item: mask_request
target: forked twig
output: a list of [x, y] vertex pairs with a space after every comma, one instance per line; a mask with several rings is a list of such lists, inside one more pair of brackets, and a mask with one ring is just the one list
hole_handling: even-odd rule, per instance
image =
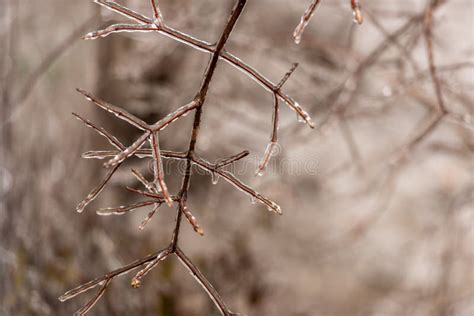
[[[263, 176], [265, 170], [272, 156], [275, 152], [278, 140], [279, 118], [279, 100], [276, 94], [274, 96], [274, 108], [272, 120], [272, 125], [273, 127], [271, 135], [269, 144], [268, 144], [262, 159], [257, 169], [256, 174], [260, 176]], [[280, 82], [276, 87], [276, 90], [280, 90], [298, 66], [296, 62], [292, 67], [284, 76]]]

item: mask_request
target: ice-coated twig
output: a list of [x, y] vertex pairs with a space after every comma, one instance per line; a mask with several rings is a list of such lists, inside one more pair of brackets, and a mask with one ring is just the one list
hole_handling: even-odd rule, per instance
[[161, 10], [160, 11], [158, 0], [151, 0], [151, 4], [154, 12], [155, 24], [159, 26], [160, 26], [165, 23], [163, 21], [163, 16]]
[[[306, 10], [301, 17], [300, 21], [294, 31], [293, 36], [294, 40], [296, 44], [300, 44], [304, 31], [307, 26], [312, 18], [321, 1], [322, 0], [313, 0], [309, 6]], [[361, 12], [361, 8], [359, 0], [350, 0], [354, 19], [354, 22], [361, 24], [363, 23], [363, 17]]]
[[117, 149], [122, 150], [125, 148], [116, 137], [107, 132], [104, 128], [100, 127], [98, 127], [88, 120], [75, 113], [72, 113], [77, 119], [81, 121], [87, 126], [91, 128], [97, 132], [100, 135], [106, 138], [110, 144], [117, 148]]
[[[93, 201], [99, 195], [113, 175], [116, 172], [120, 165], [116, 165], [108, 171], [104, 179], [87, 195], [85, 199], [78, 204], [75, 210], [80, 213], [84, 211], [85, 207]], [[97, 127], [94, 124], [78, 115], [78, 114], [73, 113], [73, 115], [85, 124], [103, 136], [115, 147], [119, 149], [124, 148], [122, 144], [113, 136], [108, 133], [105, 129]]]
[[99, 300], [104, 294], [109, 285], [111, 281], [111, 279], [107, 279], [98, 291], [96, 295], [95, 294], [88, 303], [82, 307], [75, 313], [74, 312], [74, 316], [82, 316], [89, 312], [92, 308]]
[[155, 267], [162, 261], [166, 259], [171, 253], [170, 249], [168, 248], [162, 251], [151, 261], [141, 270], [137, 272], [137, 273], [132, 279], [131, 284], [133, 288], [139, 288], [141, 285], [141, 279], [145, 276]]
[[238, 315], [232, 312], [231, 312], [217, 291], [213, 286], [196, 266], [192, 262], [184, 253], [179, 247], [177, 247], [175, 253], [179, 260], [189, 272], [198, 283], [203, 287], [210, 298], [218, 308], [221, 314], [226, 316], [229, 315]]
[[432, 31], [433, 25], [433, 6], [431, 6], [426, 10], [425, 19], [424, 35], [426, 46], [427, 59], [429, 66], [429, 70], [438, 104], [439, 111], [442, 113], [446, 113], [447, 109], [445, 104], [440, 81], [439, 79], [438, 72], [435, 62], [434, 58], [433, 39]]
[[276, 213], [282, 216], [282, 211], [280, 206], [274, 202], [267, 198], [262, 195], [247, 185], [242, 182], [238, 179], [230, 172], [219, 169], [217, 169], [215, 165], [199, 157], [193, 156], [192, 160], [195, 164], [211, 174], [215, 173], [217, 174], [235, 187], [241, 191], [249, 195], [253, 199], [265, 205], [268, 209], [268, 210]]
[[312, 0], [311, 4], [310, 5], [306, 10], [301, 17], [300, 23], [299, 23], [295, 29], [293, 34], [294, 40], [296, 44], [300, 44], [302, 37], [303, 33], [305, 29], [312, 17], [321, 0]]
[[113, 175], [117, 170], [121, 164], [117, 164], [112, 168], [108, 171], [105, 177], [86, 197], [86, 198], [77, 205], [76, 210], [77, 212], [82, 213], [87, 205], [88, 205], [99, 195]]
[[158, 136], [156, 132], [152, 132], [150, 138], [150, 142], [152, 150], [153, 156], [153, 165], [154, 179], [154, 183], [157, 188], [160, 187], [163, 195], [165, 199], [168, 206], [171, 207], [173, 206], [173, 202], [171, 198], [166, 184], [164, 180], [164, 176], [163, 165], [159, 145]]
[[173, 112], [169, 114], [151, 126], [150, 125], [150, 130], [154, 132], [162, 131], [163, 130], [172, 123], [176, 121], [178, 119], [185, 116], [191, 111], [197, 108], [200, 105], [194, 100], [189, 103], [179, 108]]
[[[91, 150], [93, 151], [88, 151], [82, 154], [82, 158], [89, 159], [96, 159], [103, 160], [101, 159], [111, 158], [121, 153], [120, 151], [114, 150]], [[162, 150], [161, 153], [162, 157], [168, 159], [172, 159], [185, 160], [186, 158], [183, 153], [170, 151], [166, 151]], [[145, 149], [141, 148], [135, 152], [135, 156], [139, 158], [145, 158], [152, 157], [152, 153], [151, 149]], [[125, 145], [124, 147], [123, 144], [121, 150], [125, 149]]]
[[361, 12], [361, 8], [359, 0], [351, 0], [351, 5], [353, 12], [354, 22], [360, 24], [364, 23], [363, 22], [363, 17]]
[[276, 87], [278, 91], [279, 90], [280, 90], [287, 81], [297, 68], [299, 64], [297, 63], [293, 63], [292, 66], [289, 71], [287, 71], [281, 80]]
[[81, 156], [82, 158], [87, 159], [96, 159], [101, 160], [115, 157], [118, 153], [119, 155], [120, 151], [115, 150], [91, 150], [93, 151], [88, 151], [83, 153]]
[[111, 0], [94, 0], [94, 2], [104, 7], [120, 14], [126, 17], [136, 21], [143, 24], [151, 24], [152, 22], [149, 18], [138, 13], [130, 9]]
[[[276, 140], [273, 140], [273, 136], [272, 139], [268, 144], [266, 148], [263, 156], [260, 162], [257, 170], [255, 174], [259, 176], [263, 176], [266, 168], [272, 156], [275, 154], [276, 148], [278, 144]], [[278, 110], [276, 110], [275, 113], [278, 113]], [[278, 101], [276, 101], [276, 104], [278, 104]], [[279, 105], [274, 106], [277, 108], [278, 106]]]
[[121, 275], [126, 274], [137, 268], [154, 260], [162, 253], [170, 248], [166, 248], [155, 253], [147, 256], [141, 259], [136, 260], [129, 264], [106, 274], [103, 276], [78, 286], [76, 288], [72, 289], [59, 297], [60, 302], [64, 302], [73, 298], [94, 288], [112, 279]]
[[132, 173], [141, 184], [149, 191], [153, 193], [158, 193], [158, 188], [157, 188], [142, 175], [138, 170], [134, 169], [131, 170]]
[[297, 113], [301, 118], [309, 127], [314, 128], [315, 125], [309, 114], [293, 99], [279, 89], [277, 89], [278, 85], [273, 83], [255, 69], [247, 64], [237, 57], [231, 54], [226, 51], [221, 52], [221, 57], [227, 62], [253, 79], [258, 83], [264, 88], [269, 91], [273, 94], [276, 94], [279, 98], [283, 100], [288, 107]]
[[[96, 0], [95, 2], [138, 22], [140, 24], [115, 24], [103, 30], [90, 33], [85, 37], [91, 39], [122, 31], [155, 31], [194, 48], [212, 54], [198, 93], [193, 100], [155, 123], [150, 125], [126, 111], [99, 99], [87, 92], [78, 89], [87, 99], [135, 127], [144, 133], [127, 148], [120, 141], [102, 128], [75, 114], [78, 119], [105, 138], [116, 149], [108, 150], [89, 151], [83, 154], [83, 158], [98, 159], [109, 159], [104, 165], [112, 168], [99, 188], [93, 191], [92, 200], [101, 191], [112, 175], [127, 158], [134, 156], [141, 158], [152, 158], [154, 165], [154, 178], [152, 184], [137, 170], [131, 170], [135, 177], [145, 187], [146, 191], [126, 187], [130, 191], [141, 195], [149, 199], [128, 206], [100, 209], [98, 213], [104, 215], [121, 214], [129, 212], [138, 208], [153, 205], [152, 209], [138, 228], [143, 229], [164, 202], [171, 206], [173, 202], [177, 203], [176, 218], [172, 238], [168, 247], [144, 258], [109, 273], [102, 277], [79, 286], [60, 297], [60, 301], [65, 301], [100, 285], [99, 293], [81, 310], [85, 313], [95, 304], [114, 278], [138, 268], [143, 268], [132, 279], [131, 285], [135, 288], [141, 286], [141, 279], [159, 263], [174, 253], [208, 294], [223, 316], [237, 315], [229, 310], [220, 296], [210, 283], [178, 246], [180, 230], [183, 214], [195, 231], [202, 235], [204, 232], [186, 204], [192, 175], [192, 166], [195, 165], [212, 174], [221, 177], [243, 192], [247, 194], [254, 200], [263, 204], [271, 211], [281, 214], [281, 207], [240, 181], [231, 173], [222, 169], [247, 156], [250, 152], [244, 151], [214, 164], [197, 157], [195, 153], [200, 128], [203, 109], [212, 79], [219, 61], [224, 60], [250, 77], [271, 93], [274, 98], [274, 112], [272, 138], [276, 141], [277, 137], [279, 100], [284, 101], [305, 122], [311, 127], [315, 126], [308, 113], [303, 110], [299, 104], [280, 90], [296, 67], [296, 65], [285, 75], [279, 84], [274, 84], [252, 67], [226, 51], [225, 46], [246, 4], [246, 0], [237, 0], [233, 10], [225, 26], [217, 43], [213, 45], [171, 28], [164, 24], [158, 1], [151, 0], [153, 11], [153, 20], [112, 1]], [[194, 111], [194, 121], [188, 148], [185, 152], [162, 151], [159, 146], [159, 132], [180, 118], [185, 116]], [[186, 167], [179, 193], [174, 196], [169, 193], [164, 181], [163, 158], [185, 160]], [[151, 143], [151, 148], [142, 148], [147, 141]]]
[[[153, 135], [162, 130], [181, 117], [185, 116], [191, 111], [195, 109], [198, 105], [197, 101], [193, 101], [179, 108], [151, 126], [146, 123], [132, 114], [114, 105], [108, 103], [97, 98], [92, 94], [78, 88], [77, 91], [84, 95], [86, 99], [92, 102], [130, 124], [144, 131], [144, 134], [134, 142], [131, 146], [124, 148], [117, 139], [111, 136], [102, 129], [95, 126], [95, 125], [76, 114], [73, 114], [88, 126], [97, 131], [98, 133], [107, 138], [112, 145], [121, 150], [122, 151], [104, 164], [106, 168], [112, 167], [122, 162], [126, 159], [136, 154], [140, 149], [148, 138], [152, 141]], [[92, 159], [97, 156], [92, 155]], [[86, 155], [86, 157], [90, 157], [90, 155]]]
[[[212, 45], [204, 41], [195, 38], [187, 34], [174, 29], [164, 24], [156, 25], [152, 19], [150, 19], [112, 1], [95, 1], [98, 3], [129, 18], [137, 21], [145, 25], [121, 24], [112, 26], [104, 30], [96, 32], [92, 32], [86, 35], [86, 39], [94, 39], [99, 37], [108, 35], [114, 32], [134, 32], [143, 32], [156, 31], [179, 42], [183, 43], [198, 50], [213, 54], [216, 54], [216, 48]], [[308, 113], [303, 110], [299, 104], [290, 97], [281, 91], [275, 92], [276, 85], [260, 73], [254, 68], [222, 48], [217, 53], [216, 57], [224, 60], [241, 71], [254, 80], [267, 90], [275, 93], [308, 124], [311, 128], [314, 128], [314, 124]]]
[[156, 200], [148, 200], [150, 201], [145, 201], [136, 203], [131, 205], [117, 207], [107, 208], [101, 208], [95, 212], [99, 215], [105, 216], [114, 215], [122, 215], [129, 212], [143, 207], [152, 205], [157, 203]]
[[105, 163], [104, 162], [104, 167], [109, 168], [117, 165], [122, 163], [123, 161], [132, 156], [141, 148], [149, 137], [151, 133], [147, 131], [130, 146], [125, 149], [114, 157]]
[[[165, 203], [166, 201], [161, 193], [158, 193], [148, 192], [133, 188], [129, 187], [126, 187], [126, 190], [130, 192], [138, 194], [146, 197], [153, 198], [157, 201], [155, 202]], [[176, 202], [180, 200], [179, 197], [175, 196], [170, 196], [172, 200]]]
[[195, 232], [202, 236], [204, 235], [204, 231], [200, 226], [197, 221], [197, 220], [187, 206], [181, 206], [182, 208], [181, 210], [184, 214], [186, 218], [193, 228]]
[[220, 162], [216, 163], [216, 169], [218, 169], [223, 168], [236, 162], [244, 158], [249, 155], [249, 151], [247, 150], [242, 151], [242, 152], [227, 158], [219, 161]]
[[[275, 152], [278, 140], [279, 118], [279, 100], [277, 94], [274, 94], [274, 109], [272, 119], [272, 130], [269, 144], [268, 144], [264, 154], [256, 172], [256, 175], [263, 176], [265, 170], [272, 156]], [[284, 76], [276, 87], [278, 92], [283, 86], [299, 65], [295, 62], [292, 67]]]

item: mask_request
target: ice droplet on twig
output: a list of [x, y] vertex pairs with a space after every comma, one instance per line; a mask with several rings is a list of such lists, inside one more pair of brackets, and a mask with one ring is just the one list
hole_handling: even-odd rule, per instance
[[217, 184], [219, 180], [219, 176], [216, 172], [212, 172], [211, 175], [212, 180], [211, 180], [213, 185], [216, 185]]
[[143, 230], [148, 223], [149, 223], [151, 219], [154, 215], [160, 206], [162, 204], [160, 203], [157, 204], [156, 203], [152, 211], [149, 212], [147, 216], [142, 222], [139, 226], [139, 230]]
[[202, 236], [204, 235], [204, 231], [200, 226], [198, 223], [196, 218], [186, 206], [185, 205], [182, 209], [183, 212], [188, 221], [191, 225], [196, 233], [197, 233]]
[[113, 168], [109, 170], [105, 178], [88, 194], [86, 198], [77, 205], [76, 210], [78, 213], [82, 213], [87, 205], [91, 203], [102, 191], [106, 185], [120, 165], [121, 164], [114, 166]]
[[263, 176], [266, 168], [271, 158], [275, 153], [275, 149], [277, 145], [277, 142], [270, 142], [267, 146], [267, 147], [260, 163], [258, 168], [256, 172], [256, 175], [261, 176]]
[[360, 25], [361, 24], [363, 23], [363, 16], [362, 16], [360, 4], [358, 0], [351, 0], [351, 4], [353, 12], [354, 22]]
[[149, 200], [151, 201], [147, 201], [139, 202], [135, 204], [125, 206], [106, 208], [102, 208], [96, 211], [97, 214], [103, 216], [118, 215], [122, 215], [129, 212], [143, 207], [152, 205], [156, 203], [154, 200]]
[[250, 194], [250, 198], [251, 204], [256, 204], [257, 201], [256, 200], [255, 196], [251, 195]]
[[293, 35], [296, 44], [300, 44], [302, 37], [302, 35], [309, 22], [314, 14], [315, 11], [320, 1], [321, 0], [313, 0], [313, 1], [304, 13], [301, 18], [300, 22], [295, 29]]

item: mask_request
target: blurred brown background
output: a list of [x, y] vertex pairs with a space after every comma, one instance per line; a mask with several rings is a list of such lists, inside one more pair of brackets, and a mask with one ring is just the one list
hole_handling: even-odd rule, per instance
[[[212, 161], [249, 148], [251, 155], [239, 164], [239, 177], [283, 206], [284, 216], [276, 217], [222, 180], [213, 186], [208, 175], [193, 176], [189, 203], [207, 234], [200, 238], [184, 222], [181, 246], [215, 286], [232, 309], [250, 315], [474, 315], [473, 162], [473, 4], [471, 0], [450, 0], [434, 10], [433, 33], [434, 56], [447, 113], [429, 130], [438, 103], [427, 63], [424, 14], [430, 1], [362, 1], [365, 21], [361, 27], [353, 24], [349, 1], [323, 1], [298, 46], [293, 43], [292, 32], [310, 1], [264, 0], [250, 1], [227, 47], [275, 82], [297, 61], [301, 64], [284, 88], [316, 119], [315, 131], [297, 122], [293, 112], [281, 106], [280, 151], [265, 177], [253, 177], [258, 160], [263, 154], [271, 130], [272, 96], [244, 75], [222, 62], [214, 79], [206, 106], [198, 153]], [[73, 209], [105, 173], [99, 162], [80, 159], [82, 151], [107, 148], [105, 141], [74, 119], [70, 112], [79, 113], [109, 129], [127, 145], [135, 139], [139, 132], [94, 107], [74, 91], [75, 87], [85, 88], [151, 122], [190, 100], [196, 93], [209, 56], [158, 34], [117, 34], [95, 41], [80, 41], [81, 35], [123, 18], [100, 9], [90, 1], [28, 0], [0, 0], [0, 79], [1, 111], [0, 200], [0, 315], [71, 315], [92, 293], [61, 304], [57, 299], [64, 291], [168, 245], [175, 212], [164, 206], [144, 231], [136, 229], [148, 211], [142, 210], [119, 217], [101, 217], [94, 214], [97, 208], [136, 202], [137, 196], [123, 190], [124, 185], [137, 186], [129, 171], [131, 165], [146, 170], [147, 166], [135, 159], [117, 173], [106, 190], [82, 215]], [[118, 278], [90, 314], [95, 315], [218, 315], [205, 293], [175, 259], [168, 259], [146, 277], [139, 291], [129, 288], [130, 276]], [[216, 40], [232, 6], [232, 0], [161, 0], [166, 23], [210, 42]], [[185, 150], [193, 120], [190, 116], [164, 131], [160, 139], [165, 150]], [[130, 0], [121, 2], [148, 16], [152, 15], [148, 0]], [[172, 192], [180, 186], [180, 171], [172, 166], [166, 177]]]

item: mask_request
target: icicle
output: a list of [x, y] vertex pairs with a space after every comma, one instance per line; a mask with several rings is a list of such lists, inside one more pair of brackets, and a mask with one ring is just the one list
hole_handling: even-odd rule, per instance
[[294, 31], [293, 36], [296, 44], [300, 44], [302, 37], [302, 35], [309, 22], [314, 14], [315, 11], [320, 1], [321, 0], [314, 0], [304, 13], [301, 18], [300, 22]]
[[217, 184], [219, 180], [219, 176], [216, 172], [212, 172], [211, 174], [212, 180], [211, 180], [213, 185], [216, 185]]
[[131, 283], [132, 288], [137, 289], [141, 287], [141, 282], [140, 280], [136, 278], [132, 278]]
[[250, 195], [250, 198], [251, 204], [256, 204], [256, 198], [252, 195]]
[[358, 0], [351, 0], [351, 3], [353, 12], [354, 22], [358, 24], [362, 24], [363, 22], [363, 17], [361, 12], [361, 8]]

